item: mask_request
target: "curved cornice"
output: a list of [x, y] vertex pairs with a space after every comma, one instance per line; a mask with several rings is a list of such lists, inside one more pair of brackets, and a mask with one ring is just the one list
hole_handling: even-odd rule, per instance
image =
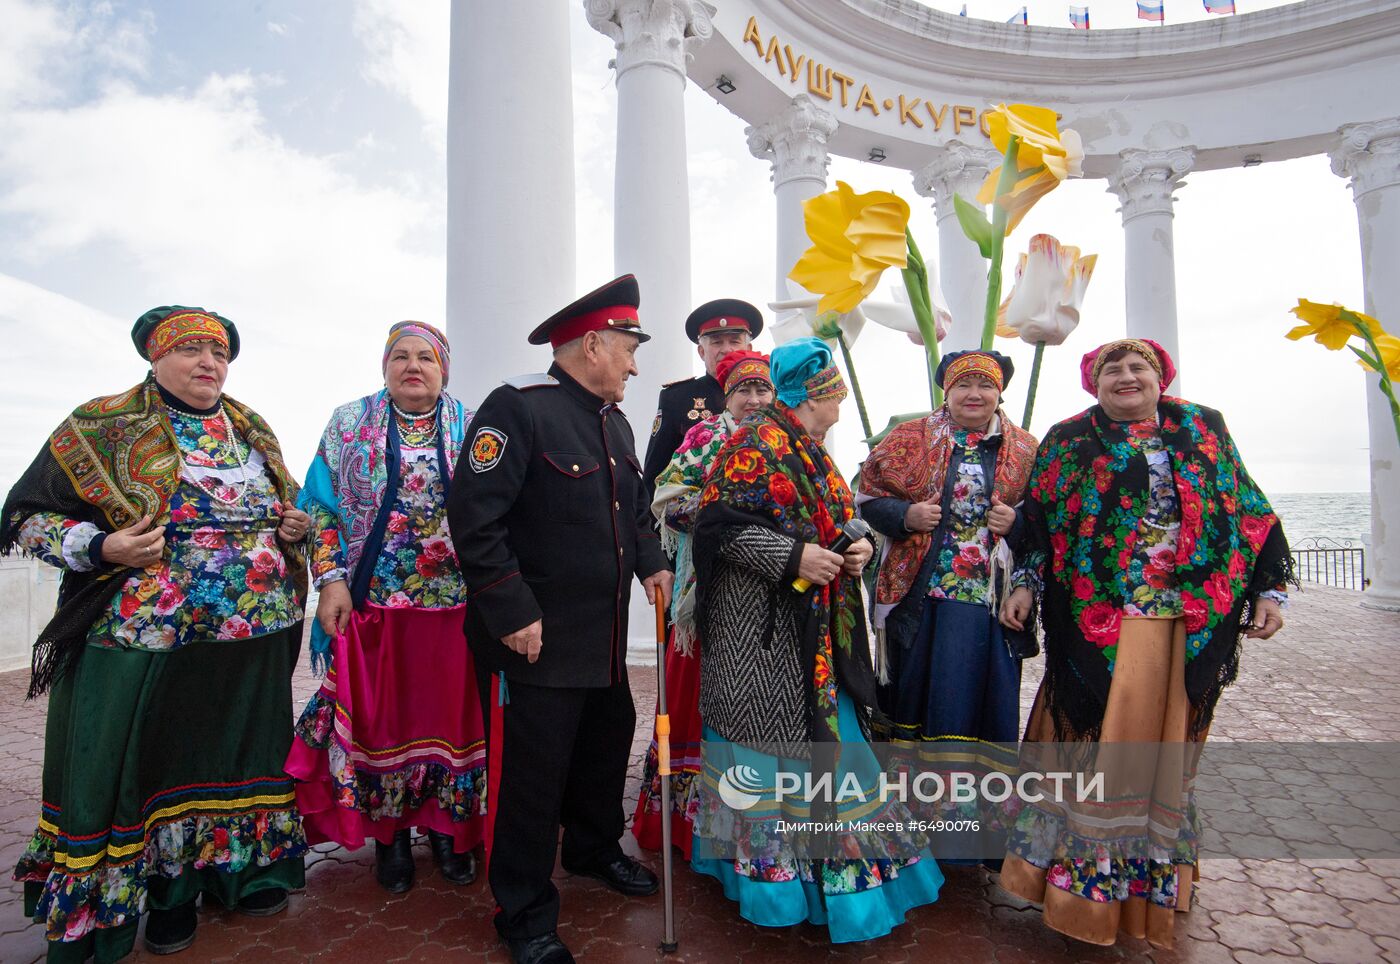
[[[1160, 28], [1081, 31], [997, 23], [945, 14], [910, 0], [716, 0], [715, 35], [697, 53], [689, 77], [751, 125], [764, 124], [807, 87], [806, 78], [790, 79], [742, 37], [752, 16], [764, 37], [856, 78], [851, 99], [867, 80], [878, 105], [901, 95], [982, 108], [1000, 101], [1022, 100], [1054, 106], [1084, 136], [1089, 176], [1108, 176], [1123, 150], [1197, 146], [1196, 170], [1236, 165], [1255, 154], [1265, 162], [1332, 150], [1341, 127], [1400, 114], [1400, 0], [1312, 0], [1252, 13]], [[841, 127], [830, 143], [831, 152], [863, 159], [874, 146], [884, 150], [888, 165], [915, 169], [926, 165], [940, 144], [977, 133], [901, 123], [895, 110], [874, 111], [831, 102]], [[739, 90], [725, 97], [713, 88], [721, 72], [735, 81]]]

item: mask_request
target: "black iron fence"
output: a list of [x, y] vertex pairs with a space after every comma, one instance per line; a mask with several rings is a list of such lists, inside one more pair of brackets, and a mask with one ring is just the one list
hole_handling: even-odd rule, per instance
[[1370, 584], [1366, 574], [1364, 547], [1353, 545], [1350, 540], [1338, 541], [1325, 538], [1308, 538], [1290, 547], [1296, 576], [1303, 581], [1363, 591]]

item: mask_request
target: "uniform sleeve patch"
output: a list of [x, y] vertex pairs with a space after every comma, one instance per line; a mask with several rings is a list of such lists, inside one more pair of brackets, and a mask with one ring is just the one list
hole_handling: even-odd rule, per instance
[[662, 423], [662, 412], [659, 408], [655, 416], [651, 430], [651, 434], [653, 437], [657, 435]]
[[475, 434], [470, 448], [469, 463], [473, 472], [482, 473], [494, 468], [499, 462], [509, 438], [502, 432], [492, 427], [483, 427]]

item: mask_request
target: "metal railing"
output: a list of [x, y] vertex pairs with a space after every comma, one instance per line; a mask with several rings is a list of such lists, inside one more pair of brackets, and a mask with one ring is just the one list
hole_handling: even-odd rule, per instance
[[1302, 581], [1363, 591], [1369, 584], [1366, 572], [1364, 547], [1356, 546], [1348, 539], [1340, 542], [1323, 537], [1304, 539], [1290, 548], [1296, 576]]

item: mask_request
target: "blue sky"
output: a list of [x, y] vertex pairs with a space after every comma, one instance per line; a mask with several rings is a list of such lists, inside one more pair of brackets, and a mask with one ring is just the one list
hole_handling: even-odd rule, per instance
[[[8, 488], [59, 419], [79, 400], [124, 389], [144, 373], [127, 337], [132, 319], [154, 304], [203, 304], [238, 321], [246, 345], [226, 388], [268, 416], [295, 466], [304, 465], [331, 406], [378, 387], [381, 335], [395, 319], [443, 319], [446, 82], [449, 11], [447, 0], [284, 0], [280, 2], [0, 0], [0, 304], [0, 335], [8, 377], [0, 381], [0, 491]], [[1355, 212], [1345, 185], [1318, 157], [1251, 169], [1191, 175], [1180, 193], [1176, 222], [1178, 297], [1188, 394], [1224, 410], [1257, 479], [1276, 491], [1363, 489], [1367, 486], [1362, 378], [1347, 358], [1282, 340], [1296, 296], [1361, 306]], [[737, 296], [762, 304], [772, 295], [773, 207], [767, 165], [748, 155], [741, 122], [692, 86], [686, 96], [692, 202], [693, 298]], [[1049, 352], [1035, 429], [1085, 407], [1075, 368], [1080, 352], [1122, 331], [1122, 226], [1102, 182], [1073, 182], [1043, 200], [1012, 241], [1046, 230], [1101, 256], [1080, 329], [1062, 350]], [[612, 44], [587, 26], [577, 0], [567, 1], [572, 17], [578, 256], [576, 286], [586, 290], [611, 276], [614, 98], [608, 66]], [[854, 350], [877, 418], [918, 407], [923, 394], [918, 352], [892, 333], [870, 330]], [[830, 172], [861, 190], [892, 189], [912, 202], [915, 234], [932, 261], [937, 235], [930, 204], [913, 193], [908, 173], [836, 158]], [[1096, 27], [1137, 26], [1130, 2], [1090, 5]], [[472, 382], [469, 351], [460, 346], [452, 386], [471, 399], [490, 388]], [[1062, 26], [1066, 4], [1032, 1], [1031, 22]], [[1199, 0], [1166, 0], [1169, 22], [1205, 18]], [[1020, 3], [971, 0], [970, 14], [1004, 20]], [[628, 399], [635, 423], [650, 424], [650, 399]], [[856, 457], [848, 429], [839, 447], [847, 465]], [[1276, 4], [1239, 0], [1241, 12]], [[1028, 370], [1029, 350], [1012, 352]], [[930, 4], [955, 12], [961, 1]]]

